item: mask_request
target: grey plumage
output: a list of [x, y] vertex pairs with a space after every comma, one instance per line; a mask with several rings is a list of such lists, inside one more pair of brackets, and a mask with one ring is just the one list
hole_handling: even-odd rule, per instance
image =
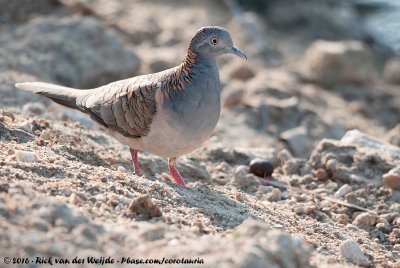
[[230, 53], [245, 58], [245, 54], [235, 47], [229, 34], [226, 30], [220, 27], [203, 27], [193, 37], [182, 65], [158, 73], [140, 76], [114, 82], [98, 88], [86, 90], [80, 90], [39, 82], [17, 83], [16, 87], [34, 92], [45, 96], [65, 106], [79, 110], [90, 115], [92, 119], [107, 128], [112, 135], [118, 140], [131, 148], [131, 153], [135, 168], [135, 172], [140, 172], [137, 160], [137, 149], [165, 157], [169, 157], [169, 167], [172, 175], [177, 183], [184, 184], [176, 168], [176, 159], [180, 156], [188, 153], [199, 147], [210, 135], [218, 121], [220, 110], [220, 85], [216, 57], [225, 53]]

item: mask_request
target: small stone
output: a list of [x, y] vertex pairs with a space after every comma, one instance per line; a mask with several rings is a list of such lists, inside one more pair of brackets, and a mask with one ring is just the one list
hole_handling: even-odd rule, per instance
[[296, 128], [290, 129], [282, 133], [281, 132], [280, 138], [287, 143], [290, 150], [294, 155], [294, 156], [299, 157], [305, 156], [307, 152], [307, 140], [306, 129], [303, 127], [298, 127]]
[[274, 166], [273, 165], [270, 161], [261, 159], [260, 158], [256, 158], [251, 161], [249, 165], [250, 170], [249, 171], [255, 175], [258, 176], [263, 177], [267, 177], [271, 176], [274, 170]]
[[272, 202], [276, 202], [281, 200], [282, 196], [282, 194], [280, 190], [276, 188], [274, 188], [271, 192], [267, 194], [267, 197], [268, 201]]
[[396, 190], [400, 190], [400, 167], [395, 167], [397, 168], [392, 169], [387, 173], [382, 176], [383, 182], [391, 189]]
[[118, 166], [117, 170], [122, 173], [128, 173], [128, 171], [125, 167], [121, 166]]
[[333, 41], [317, 40], [309, 46], [301, 62], [300, 73], [305, 80], [314, 81], [321, 84], [330, 86], [343, 83], [366, 84], [374, 79], [376, 75], [373, 64], [372, 54], [368, 47], [361, 42], [357, 41]]
[[40, 137], [41, 139], [46, 140], [50, 140], [51, 136], [51, 132], [50, 131], [45, 129], [46, 130], [42, 130]]
[[340, 198], [347, 194], [348, 193], [352, 190], [351, 186], [347, 185], [349, 184], [344, 184], [343, 186], [338, 189], [334, 195], [334, 197], [339, 199]]
[[368, 260], [364, 255], [364, 254], [360, 248], [357, 243], [350, 239], [348, 239], [340, 245], [340, 248], [339, 248], [341, 256], [356, 265], [369, 265], [369, 261]]
[[315, 176], [318, 180], [325, 181], [330, 180], [332, 177], [331, 173], [324, 169], [320, 168], [314, 171], [314, 178]]
[[352, 224], [357, 227], [363, 229], [367, 229], [373, 225], [375, 224], [376, 218], [375, 214], [370, 213], [366, 212], [362, 212], [364, 213], [359, 214], [354, 220]]
[[82, 199], [77, 195], [78, 194], [72, 193], [69, 198], [69, 202], [72, 204], [77, 205], [82, 203]]
[[143, 194], [145, 195], [139, 195], [139, 196], [130, 202], [128, 209], [131, 211], [138, 214], [144, 214], [149, 216], [150, 217], [158, 217], [162, 215], [162, 213], [160, 209], [154, 205], [149, 195], [147, 194]]
[[392, 229], [389, 223], [381, 222], [376, 224], [376, 228], [377, 230], [387, 234], [391, 232]]
[[297, 215], [301, 215], [304, 214], [304, 208], [301, 206], [295, 206], [293, 210]]
[[12, 118], [7, 116], [3, 116], [2, 118], [4, 123], [7, 123], [5, 124], [9, 125], [13, 122]]
[[241, 165], [237, 166], [236, 166], [233, 172], [234, 172], [233, 184], [239, 186], [240, 188], [244, 188], [248, 186], [249, 182], [248, 183], [248, 178], [245, 176], [247, 175], [249, 170], [247, 166]]
[[33, 134], [32, 127], [32, 125], [28, 122], [23, 122], [18, 124], [18, 128], [19, 128], [29, 133]]
[[16, 150], [15, 153], [17, 160], [23, 162], [38, 162], [39, 160], [39, 158], [36, 153], [32, 152], [29, 152], [20, 150]]

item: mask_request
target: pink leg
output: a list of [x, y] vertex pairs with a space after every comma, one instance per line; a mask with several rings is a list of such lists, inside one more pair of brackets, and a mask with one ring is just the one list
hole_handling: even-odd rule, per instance
[[135, 174], [136, 174], [140, 175], [141, 173], [139, 167], [138, 157], [137, 152], [139, 151], [130, 148], [131, 158], [132, 156], [132, 161], [134, 166], [134, 170]]
[[176, 159], [175, 157], [173, 158], [169, 158], [168, 160], [169, 170], [172, 176], [176, 183], [181, 185], [185, 185], [185, 184], [183, 180], [176, 167]]

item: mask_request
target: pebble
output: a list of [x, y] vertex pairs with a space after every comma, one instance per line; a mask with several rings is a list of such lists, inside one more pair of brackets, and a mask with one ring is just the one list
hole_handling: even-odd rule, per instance
[[359, 265], [369, 265], [369, 263], [368, 259], [364, 256], [364, 254], [360, 248], [357, 243], [350, 239], [348, 239], [340, 245], [340, 248], [339, 248], [341, 256], [343, 257], [354, 264]]
[[50, 131], [45, 129], [45, 130], [42, 131], [40, 135], [40, 138], [44, 140], [50, 140], [51, 136], [51, 132]]
[[8, 125], [12, 124], [13, 121], [11, 117], [5, 116], [2, 117], [3, 122], [7, 124]]
[[29, 152], [20, 150], [16, 150], [15, 153], [17, 160], [21, 162], [38, 162], [39, 160], [39, 158], [36, 153], [32, 152]]
[[271, 192], [267, 194], [267, 197], [268, 201], [272, 202], [276, 202], [281, 200], [282, 198], [282, 194], [280, 190], [276, 188], [274, 188]]
[[23, 122], [18, 124], [18, 128], [19, 128], [29, 133], [33, 134], [32, 127], [30, 123], [28, 122]]
[[72, 193], [69, 198], [69, 202], [72, 204], [77, 205], [82, 203], [82, 199], [77, 195], [78, 194]]
[[145, 214], [149, 216], [150, 217], [158, 217], [162, 215], [162, 213], [160, 209], [154, 205], [152, 200], [150, 196], [147, 194], [142, 194], [144, 195], [139, 195], [138, 197], [131, 201], [128, 208], [129, 210], [138, 214]]
[[400, 167], [395, 167], [397, 168], [392, 169], [387, 173], [382, 176], [383, 182], [391, 189], [396, 190], [400, 190]]
[[128, 171], [125, 167], [121, 166], [120, 167], [119, 165], [117, 170], [120, 172], [124, 173], [128, 173]]
[[362, 229], [366, 229], [375, 224], [376, 218], [375, 214], [373, 214], [368, 212], [364, 212], [360, 214], [354, 219], [354, 220], [352, 224], [357, 227]]
[[348, 193], [352, 190], [351, 186], [347, 185], [349, 184], [344, 184], [343, 186], [338, 189], [334, 195], [334, 197], [339, 199], [340, 198], [347, 194]]
[[286, 141], [290, 150], [296, 157], [300, 157], [304, 156], [307, 152], [307, 143], [308, 139], [306, 134], [307, 130], [303, 127], [298, 127], [296, 128], [290, 129], [282, 133], [281, 132], [280, 138], [285, 141]]
[[249, 165], [250, 170], [249, 171], [255, 175], [258, 176], [263, 177], [267, 177], [271, 176], [274, 170], [274, 166], [273, 165], [270, 161], [258, 158], [256, 158], [251, 161]]
[[314, 171], [314, 178], [315, 176], [318, 180], [325, 181], [330, 180], [332, 176], [327, 170], [320, 168]]
[[248, 183], [248, 178], [245, 176], [247, 175], [249, 170], [247, 166], [241, 165], [237, 166], [236, 166], [233, 172], [234, 172], [233, 180], [233, 184], [239, 186], [240, 188], [244, 188], [248, 186], [249, 182]]

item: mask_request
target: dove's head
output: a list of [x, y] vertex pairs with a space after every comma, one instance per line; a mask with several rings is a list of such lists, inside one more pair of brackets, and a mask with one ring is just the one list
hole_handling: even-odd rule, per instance
[[247, 59], [246, 55], [236, 47], [233, 44], [233, 42], [229, 33], [226, 29], [218, 26], [209, 26], [201, 28], [196, 32], [192, 38], [189, 49], [193, 50], [195, 52], [210, 58], [214, 58], [220, 55], [228, 53], [236, 55], [242, 58]]

